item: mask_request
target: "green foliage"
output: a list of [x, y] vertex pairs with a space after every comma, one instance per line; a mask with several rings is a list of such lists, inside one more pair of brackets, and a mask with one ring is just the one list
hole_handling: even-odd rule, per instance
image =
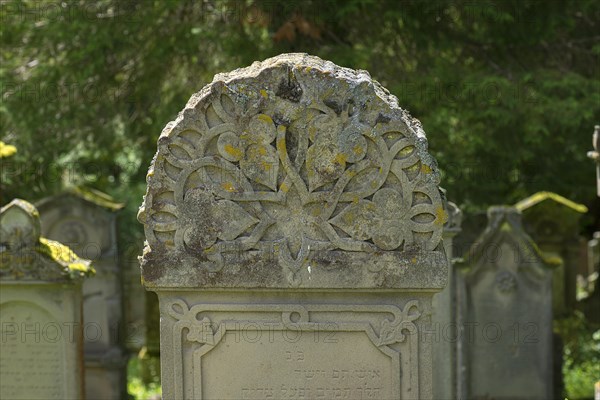
[[[600, 47], [596, 43], [599, 6], [597, 1], [555, 2], [508, 0], [495, 2], [429, 1], [318, 1], [259, 0], [156, 1], [78, 0], [65, 2], [14, 0], [2, 3], [0, 76], [3, 100], [0, 111], [4, 142], [19, 147], [19, 152], [2, 164], [3, 202], [20, 195], [31, 200], [60, 190], [66, 185], [86, 184], [114, 194], [133, 182], [142, 182], [162, 128], [214, 74], [283, 52], [305, 51], [350, 67], [366, 69], [400, 98], [400, 103], [422, 121], [444, 175], [443, 183], [452, 199], [467, 208], [480, 209], [494, 203], [510, 203], [538, 190], [552, 190], [584, 204], [593, 198], [593, 169], [586, 157], [593, 125], [600, 120], [600, 87], [597, 64]], [[133, 199], [137, 204], [144, 188], [136, 185]]]
[[594, 395], [594, 385], [600, 378], [600, 327], [590, 325], [586, 320], [583, 314], [579, 312], [575, 312], [574, 316], [561, 320], [555, 321], [555, 330], [563, 340], [564, 346], [563, 372], [566, 395], [568, 399], [591, 399]]
[[161, 391], [160, 380], [158, 376], [153, 376], [149, 383], [144, 382], [142, 371], [143, 367], [141, 358], [134, 357], [130, 359], [127, 368], [127, 388], [129, 395], [133, 397], [134, 400], [142, 400], [161, 399]]

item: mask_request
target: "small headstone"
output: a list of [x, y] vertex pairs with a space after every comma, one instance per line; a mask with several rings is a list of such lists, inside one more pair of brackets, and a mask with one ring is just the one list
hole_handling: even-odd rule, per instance
[[518, 202], [515, 206], [522, 214], [523, 226], [525, 230], [544, 253], [563, 259], [563, 264], [554, 271], [553, 282], [553, 311], [555, 319], [569, 315], [575, 308], [577, 274], [587, 277], [588, 273], [585, 257], [585, 240], [579, 234], [579, 221], [582, 215], [587, 212], [587, 207], [572, 201], [552, 192], [539, 192]]
[[89, 400], [100, 399], [105, 400], [120, 399], [126, 394], [126, 354], [122, 343], [124, 336], [122, 289], [122, 275], [119, 264], [116, 230], [116, 212], [124, 206], [114, 201], [110, 196], [92, 189], [79, 187], [42, 200], [36, 204], [39, 211], [43, 236], [66, 244], [77, 254], [93, 261], [96, 272], [95, 276], [83, 282], [84, 352], [86, 397]]
[[459, 356], [464, 368], [460, 370], [462, 383], [461, 398], [520, 399], [544, 399], [553, 398], [552, 387], [552, 270], [560, 264], [560, 259], [551, 259], [542, 254], [521, 226], [521, 215], [517, 209], [508, 207], [493, 207], [488, 210], [489, 225], [465, 257], [464, 274], [460, 274], [462, 283], [459, 292], [461, 307], [458, 321], [463, 330], [460, 336], [460, 347], [463, 352]]
[[0, 209], [0, 399], [79, 399], [83, 397], [82, 332], [81, 301], [81, 279], [93, 273], [88, 260], [80, 259], [66, 245], [40, 237], [40, 224], [38, 212], [32, 204], [16, 199]]
[[158, 151], [148, 172], [148, 190], [138, 218], [144, 224], [147, 243], [141, 262], [144, 286], [158, 294], [160, 305], [162, 390], [165, 399], [273, 399], [296, 398], [329, 399], [432, 399], [432, 342], [418, 338], [423, 325], [431, 325], [431, 297], [447, 283], [447, 262], [441, 240], [445, 214], [438, 186], [439, 176], [420, 123], [397, 105], [398, 100], [363, 71], [354, 71], [305, 54], [285, 54], [230, 73], [217, 75], [212, 83], [193, 96], [177, 119], [167, 125], [158, 141]]

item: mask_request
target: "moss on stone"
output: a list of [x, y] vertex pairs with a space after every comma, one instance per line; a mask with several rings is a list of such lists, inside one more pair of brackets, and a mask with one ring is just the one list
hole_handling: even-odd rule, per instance
[[101, 207], [103, 207], [115, 211], [119, 210], [124, 207], [124, 204], [116, 202], [114, 198], [105, 193], [101, 192], [97, 190], [81, 186], [77, 186], [70, 189], [73, 194]]
[[542, 191], [543, 192], [538, 192], [522, 200], [515, 204], [515, 208], [522, 212], [544, 201], [549, 199], [554, 201], [567, 207], [577, 212], [582, 213], [586, 213], [588, 210], [586, 206], [581, 204], [576, 203], [564, 197], [552, 192]]
[[89, 260], [81, 259], [67, 246], [58, 242], [44, 238], [40, 238], [39, 242], [35, 249], [40, 254], [48, 258], [52, 261], [58, 264], [64, 268], [64, 272], [68, 273], [72, 278], [88, 276], [95, 274], [95, 271]]

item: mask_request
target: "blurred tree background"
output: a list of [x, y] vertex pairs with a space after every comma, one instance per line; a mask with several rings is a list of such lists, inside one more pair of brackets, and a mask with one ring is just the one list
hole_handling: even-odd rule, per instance
[[17, 147], [18, 153], [2, 164], [2, 203], [16, 196], [33, 200], [53, 193], [70, 184], [88, 184], [128, 202], [130, 212], [141, 202], [146, 170], [156, 149], [156, 141], [164, 125], [181, 110], [189, 97], [210, 81], [215, 73], [240, 67], [283, 52], [308, 52], [347, 67], [365, 69], [399, 98], [400, 104], [423, 122], [433, 154], [437, 157], [449, 197], [467, 210], [481, 210], [491, 204], [512, 203], [538, 190], [552, 190], [588, 206], [594, 199], [594, 167], [585, 155], [591, 147], [592, 126], [600, 120], [600, 5], [596, 0], [560, 1], [505, 0], [494, 2], [451, 1], [311, 0], [209, 0], [199, 1], [143, 0], [55, 1], [20, 0], [2, 2], [0, 78], [3, 92], [0, 113], [2, 140]]
[[120, 235], [130, 243], [143, 242], [142, 226], [134, 219], [145, 189], [145, 178], [161, 129], [181, 111], [190, 96], [212, 80], [213, 75], [285, 52], [306, 52], [351, 68], [366, 70], [399, 98], [400, 104], [421, 121], [443, 174], [442, 186], [447, 189], [448, 197], [468, 212], [480, 211], [493, 204], [511, 204], [537, 191], [549, 190], [592, 207], [587, 222], [588, 233], [600, 223], [593, 164], [587, 157], [594, 125], [600, 123], [600, 3], [596, 0], [558, 1], [500, 0], [496, 1], [312, 0], [107, 0], [87, 1], [1, 0], [0, 5], [0, 80], [2, 99], [0, 106], [1, 141], [17, 147], [17, 152], [1, 161], [0, 202], [4, 204], [16, 196], [32, 201], [55, 193], [70, 185], [86, 185], [105, 191], [128, 205], [121, 216]]

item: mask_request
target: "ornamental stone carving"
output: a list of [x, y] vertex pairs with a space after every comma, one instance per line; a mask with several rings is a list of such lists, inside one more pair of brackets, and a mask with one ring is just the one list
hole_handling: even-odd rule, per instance
[[213, 273], [221, 270], [225, 264], [245, 264], [249, 254], [283, 268], [290, 284], [299, 285], [298, 270], [311, 266], [309, 261], [327, 257], [328, 252], [342, 251], [369, 254], [442, 251], [440, 244], [442, 228], [446, 219], [438, 186], [439, 177], [435, 161], [427, 152], [427, 141], [419, 122], [398, 106], [397, 99], [370, 77], [366, 71], [354, 71], [304, 54], [286, 54], [225, 74], [218, 74], [212, 83], [193, 96], [176, 120], [167, 124], [158, 141], [158, 151], [148, 172], [148, 190], [138, 217], [145, 226], [147, 245], [142, 263], [146, 280], [151, 281], [161, 274], [149, 265], [158, 263], [155, 251], [170, 258], [192, 263], [198, 268]]

